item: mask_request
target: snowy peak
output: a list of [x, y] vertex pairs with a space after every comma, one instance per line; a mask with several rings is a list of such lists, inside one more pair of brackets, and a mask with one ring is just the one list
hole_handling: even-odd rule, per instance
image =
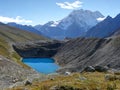
[[93, 12], [89, 10], [85, 10], [81, 9], [79, 10], [75, 10], [69, 14], [66, 18], [62, 19], [59, 25], [59, 27], [61, 27], [63, 29], [67, 29], [72, 23], [76, 23], [82, 27], [85, 27], [87, 24], [90, 28], [91, 27], [95, 25], [99, 22], [97, 19], [98, 18], [104, 18], [104, 16], [98, 11]]
[[57, 25], [58, 25], [60, 21], [49, 21], [49, 22], [43, 25], [44, 26], [53, 27], [57, 27]]
[[50, 26], [53, 27], [57, 27], [57, 25], [61, 22], [59, 21], [53, 21]]
[[95, 11], [94, 14], [96, 18], [103, 17], [104, 17], [99, 11]]
[[87, 31], [92, 27], [96, 25], [98, 23], [99, 23], [102, 18], [104, 18], [104, 17], [101, 13], [97, 11], [93, 12], [94, 11], [79, 9], [81, 10], [75, 10], [71, 12], [68, 16], [59, 21], [51, 21], [43, 25], [39, 31], [41, 31], [43, 35], [47, 36], [54, 39], [54, 37], [58, 38], [59, 40], [59, 37], [63, 39], [66, 37], [70, 38], [74, 38], [82, 36], [84, 36]]
[[73, 23], [73, 19], [71, 17], [67, 17], [62, 20], [61, 21], [58, 26], [59, 27], [63, 29], [64, 30], [65, 30]]
[[105, 17], [98, 11], [92, 12], [94, 11], [79, 9], [81, 10], [75, 10], [73, 11], [68, 15], [73, 16], [79, 15], [78, 16], [87, 15], [90, 16], [88, 15], [92, 15], [97, 18], [100, 17]]
[[93, 12], [89, 10], [85, 10], [81, 9], [79, 10], [75, 10], [71, 12], [68, 16], [63, 19], [59, 21], [50, 21], [43, 26], [56, 27], [58, 27], [64, 30], [65, 30], [74, 23], [76, 23], [82, 27], [85, 27], [87, 24], [90, 28], [91, 27], [95, 25], [99, 22], [103, 20], [104, 18], [104, 16], [98, 11]]

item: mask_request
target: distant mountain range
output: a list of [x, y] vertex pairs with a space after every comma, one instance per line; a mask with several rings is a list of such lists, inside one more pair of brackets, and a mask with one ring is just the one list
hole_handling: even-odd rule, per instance
[[72, 12], [66, 17], [61, 20], [57, 21], [50, 21], [47, 23], [43, 25], [30, 26], [17, 24], [15, 23], [8, 23], [9, 26], [17, 27], [17, 28], [25, 30], [30, 32], [35, 33], [39, 35], [42, 35], [49, 38], [54, 39], [62, 40], [66, 38], [70, 38], [85, 37], [92, 37], [103, 38], [111, 36], [116, 32], [117, 32], [118, 29], [120, 29], [120, 14], [119, 14], [114, 18], [113, 18], [109, 16], [105, 18], [102, 14], [98, 11], [93, 12], [89, 10], [85, 10], [81, 9], [79, 10], [75, 10]]
[[13, 22], [12, 23], [8, 23], [7, 25], [18, 28], [24, 30], [34, 33], [39, 34], [37, 35], [41, 35], [41, 32], [36, 29], [33, 27], [29, 25], [30, 26], [26, 25], [17, 24]]
[[99, 24], [99, 20], [97, 19], [101, 18], [105, 18], [104, 17], [101, 13], [97, 11], [93, 12], [89, 10], [85, 10], [81, 9], [82, 10], [75, 10], [68, 15], [68, 16], [63, 19], [59, 21], [53, 22], [55, 21], [51, 21], [47, 23], [42, 26], [40, 25], [39, 27], [38, 25], [34, 27], [38, 30], [41, 31], [42, 34], [51, 38], [58, 39], [63, 39], [67, 37], [70, 38], [74, 38], [82, 36], [84, 36], [87, 31], [92, 27], [96, 25], [98, 22]]

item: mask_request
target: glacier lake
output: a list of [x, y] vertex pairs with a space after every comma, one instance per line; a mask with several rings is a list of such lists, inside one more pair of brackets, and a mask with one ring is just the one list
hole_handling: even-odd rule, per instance
[[55, 62], [54, 59], [48, 58], [23, 58], [22, 61], [23, 63], [29, 66], [35, 70], [41, 73], [46, 74], [55, 73], [57, 69], [58, 71], [59, 67]]

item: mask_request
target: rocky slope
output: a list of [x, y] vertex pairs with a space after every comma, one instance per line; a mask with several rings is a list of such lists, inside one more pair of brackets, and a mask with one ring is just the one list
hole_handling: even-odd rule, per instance
[[2, 88], [7, 87], [12, 84], [13, 84], [15, 80], [20, 81], [24, 79], [26, 79], [29, 74], [33, 74], [37, 72], [35, 72], [31, 69], [24, 65], [20, 60], [21, 57], [16, 53], [12, 47], [12, 43], [13, 44], [17, 42], [25, 42], [29, 41], [42, 40], [49, 40], [41, 36], [34, 34], [30, 32], [19, 29], [9, 26], [6, 25], [2, 23], [0, 23], [0, 90], [2, 89], [3, 90]]
[[20, 65], [13, 61], [2, 56], [0, 56], [0, 90], [5, 90], [5, 88], [7, 88], [11, 85], [17, 82], [19, 82], [25, 80], [27, 77], [28, 76], [32, 74], [36, 74], [36, 72], [29, 68], [30, 69], [26, 69]]
[[0, 24], [0, 34], [1, 38], [5, 38], [5, 41], [9, 41], [12, 42], [10, 41], [15, 42], [23, 42], [33, 40], [43, 40], [47, 39], [41, 36], [27, 31], [13, 27], [9, 26], [5, 24]]
[[[120, 55], [120, 38], [119, 36], [117, 37], [105, 39], [91, 38], [85, 39], [87, 38], [79, 38], [71, 40], [68, 41], [63, 44], [58, 48], [57, 52], [53, 55], [52, 54], [52, 58], [54, 58], [58, 64], [62, 66], [61, 70], [58, 71], [60, 72], [71, 71], [75, 72], [77, 71], [81, 71], [88, 66], [104, 66], [109, 68], [120, 69], [120, 59], [119, 61]], [[39, 52], [39, 54], [44, 54], [41, 52]], [[49, 49], [47, 46], [45, 49]], [[45, 51], [46, 53], [49, 51]], [[22, 53], [23, 55], [24, 53], [24, 52]], [[38, 47], [41, 48], [43, 47]], [[27, 50], [24, 51], [26, 52]]]
[[[83, 39], [85, 38], [79, 39], [81, 38], [67, 42], [65, 46], [61, 47], [60, 51], [58, 51], [58, 52], [54, 57], [60, 65], [66, 66], [64, 67], [70, 70], [76, 71], [80, 71], [84, 68], [88, 66], [106, 66], [110, 68], [120, 69], [120, 59], [119, 61], [120, 56], [119, 51], [120, 53], [120, 37], [115, 37], [117, 38], [107, 39], [93, 39], [95, 38]], [[73, 43], [75, 44], [72, 44]]]
[[0, 24], [0, 55], [4, 55], [3, 56], [11, 58], [15, 56], [16, 58], [15, 54], [16, 55], [13, 50], [12, 48], [12, 44], [16, 42], [24, 42], [28, 41], [41, 40], [47, 40], [47, 39], [41, 36], [34, 34], [30, 32], [19, 29], [9, 26], [8, 26], [4, 24]]

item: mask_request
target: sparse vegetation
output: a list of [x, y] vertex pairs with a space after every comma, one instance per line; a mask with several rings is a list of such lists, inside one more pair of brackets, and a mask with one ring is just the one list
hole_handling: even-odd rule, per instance
[[[41, 82], [35, 81], [31, 84], [33, 85], [24, 86], [16, 87], [9, 90], [24, 90], [26, 88], [28, 90], [120, 90], [120, 80], [116, 80], [110, 81], [105, 79], [105, 75], [107, 74], [103, 73], [93, 72], [95, 73], [85, 73], [79, 74], [81, 73], [75, 73], [67, 76], [61, 75], [54, 77], [55, 78], [51, 80], [48, 76], [48, 80], [43, 81]], [[85, 79], [80, 79], [82, 78], [87, 78]]]

